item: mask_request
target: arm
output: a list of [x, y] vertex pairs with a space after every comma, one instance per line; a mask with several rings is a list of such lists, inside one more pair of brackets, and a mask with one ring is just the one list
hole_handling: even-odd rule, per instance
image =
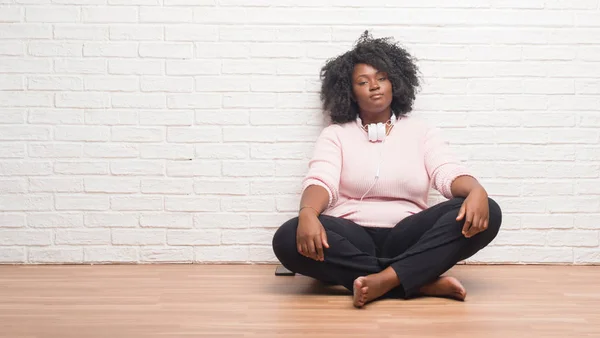
[[321, 134], [317, 141], [313, 157], [309, 163], [309, 170], [303, 182], [303, 190], [300, 204], [297, 235], [297, 249], [300, 254], [316, 260], [323, 261], [324, 257], [323, 247], [329, 248], [325, 231], [318, 218], [321, 213], [337, 201], [341, 171], [341, 149], [339, 140], [332, 128], [326, 128]]
[[488, 228], [489, 218], [489, 208], [488, 195], [485, 189], [473, 177], [467, 176], [461, 176], [456, 179], [452, 185], [452, 194], [458, 197], [466, 197], [460, 209], [456, 220], [459, 221], [465, 219], [462, 232], [465, 237], [469, 238], [480, 232], [484, 231]]
[[304, 191], [301, 198], [299, 216], [300, 218], [304, 215], [314, 215], [318, 216], [326, 209], [329, 203], [329, 194], [325, 188], [319, 185], [309, 185]]
[[489, 220], [489, 205], [487, 192], [483, 187], [471, 174], [455, 157], [447, 144], [442, 138], [438, 129], [430, 129], [427, 134], [425, 144], [425, 157], [426, 167], [430, 176], [432, 179], [434, 188], [442, 193], [446, 198], [461, 197], [465, 199], [458, 213], [456, 220], [460, 221], [464, 220], [462, 232], [465, 237], [470, 238], [478, 233], [487, 229]]
[[[300, 207], [307, 205], [314, 207], [319, 214], [336, 203], [339, 195], [339, 187], [342, 163], [342, 156], [341, 143], [336, 133], [334, 128], [330, 126], [322, 131], [316, 143], [313, 156], [309, 162], [309, 169], [302, 183], [302, 189], [303, 193]], [[327, 196], [325, 203], [316, 196], [322, 196], [313, 191], [321, 191], [314, 186], [321, 187], [325, 192]]]
[[455, 197], [466, 197], [472, 189], [478, 186], [478, 182], [466, 167], [462, 165], [450, 148], [448, 144], [441, 135], [441, 131], [437, 128], [429, 128], [425, 137], [424, 146], [425, 166], [432, 183], [433, 188], [438, 191], [445, 197], [449, 199]]
[[329, 194], [326, 189], [318, 185], [311, 185], [305, 189], [301, 199], [298, 219], [297, 238], [297, 249], [300, 254], [319, 261], [324, 261], [324, 256], [323, 247], [329, 248], [325, 231], [318, 217], [327, 206], [329, 199]]
[[451, 192], [453, 197], [460, 197], [467, 198], [471, 192], [477, 189], [479, 189], [485, 192], [485, 190], [483, 187], [474, 177], [465, 175], [456, 178], [453, 182], [451, 186]]

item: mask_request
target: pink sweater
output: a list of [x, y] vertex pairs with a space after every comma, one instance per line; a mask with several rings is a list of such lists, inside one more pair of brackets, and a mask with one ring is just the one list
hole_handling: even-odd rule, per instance
[[[309, 163], [309, 170], [303, 181], [303, 190], [312, 184], [324, 187], [329, 195], [329, 204], [323, 214], [349, 219], [362, 226], [373, 227], [392, 227], [404, 218], [427, 208], [429, 190], [431, 186], [447, 198], [452, 198], [451, 185], [455, 178], [462, 175], [473, 176], [455, 157], [442, 137], [438, 128], [431, 127], [421, 119], [409, 116], [398, 120], [384, 143], [369, 142], [367, 134], [356, 122], [330, 125], [323, 130], [316, 143], [313, 157]], [[361, 198], [375, 180], [379, 157], [381, 158], [380, 173], [378, 180], [361, 202]]]

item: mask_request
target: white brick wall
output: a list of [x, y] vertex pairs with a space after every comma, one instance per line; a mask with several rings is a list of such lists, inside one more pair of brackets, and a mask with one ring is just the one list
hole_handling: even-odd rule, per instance
[[[394, 36], [417, 57], [425, 80], [414, 112], [441, 126], [462, 160], [472, 167], [504, 211], [504, 228], [492, 245], [468, 261], [475, 263], [600, 263], [600, 0], [447, 1], [435, 0], [386, 1], [310, 0], [164, 0], [142, 1], [112, 0], [1, 0], [0, 5], [0, 263], [215, 262], [274, 262], [270, 241], [277, 226], [294, 215], [299, 199], [300, 182], [322, 123], [318, 98], [320, 66], [329, 58], [347, 50], [364, 29], [371, 29], [375, 36]], [[433, 194], [432, 203], [440, 201], [440, 195]]]

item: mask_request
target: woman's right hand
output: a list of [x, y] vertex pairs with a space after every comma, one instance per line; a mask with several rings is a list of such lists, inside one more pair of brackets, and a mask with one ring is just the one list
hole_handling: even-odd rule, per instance
[[318, 218], [315, 212], [305, 209], [299, 215], [299, 222], [297, 230], [297, 249], [300, 254], [306, 257], [319, 261], [324, 261], [324, 252], [323, 247], [328, 248], [327, 237], [325, 230]]

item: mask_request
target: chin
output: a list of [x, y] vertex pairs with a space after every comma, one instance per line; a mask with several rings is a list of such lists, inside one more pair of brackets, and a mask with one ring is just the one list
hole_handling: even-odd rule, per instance
[[369, 115], [373, 116], [374, 115], [378, 115], [382, 113], [388, 108], [390, 107], [391, 103], [390, 101], [390, 103], [372, 104], [361, 107], [362, 110]]
[[388, 104], [381, 104], [383, 105], [378, 105], [372, 108], [374, 109], [370, 110], [374, 113], [372, 114], [378, 114], [382, 113], [391, 106]]

